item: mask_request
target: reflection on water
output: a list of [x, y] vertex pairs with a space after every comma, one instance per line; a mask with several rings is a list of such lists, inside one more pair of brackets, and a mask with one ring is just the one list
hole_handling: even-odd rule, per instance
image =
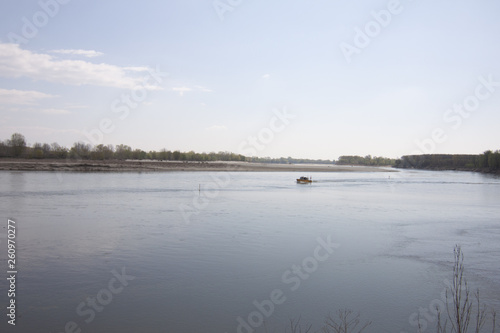
[[[449, 278], [454, 244], [460, 243], [465, 253], [468, 277], [474, 287], [480, 287], [486, 301], [500, 309], [500, 268], [496, 262], [500, 247], [500, 179], [472, 173], [404, 171], [395, 173], [313, 173], [314, 184], [302, 185], [294, 183], [299, 173], [66, 173], [60, 183], [54, 173], [0, 172], [0, 206], [4, 221], [15, 218], [18, 228], [18, 331], [64, 332], [66, 324], [76, 325], [84, 332], [232, 332], [249, 330], [264, 331], [263, 318], [269, 331], [281, 331], [288, 319], [301, 316], [303, 322], [312, 322], [318, 329], [326, 315], [347, 306], [362, 313], [362, 317], [373, 321], [370, 332], [416, 331], [409, 321], [411, 315], [437, 298], [444, 287], [444, 279]], [[318, 251], [318, 237], [341, 245], [326, 256], [323, 248]], [[115, 275], [122, 271], [133, 278], [118, 294], [120, 283]], [[0, 324], [2, 331], [15, 331], [4, 322]], [[1, 251], [2, 265], [6, 266], [5, 251]], [[0, 286], [4, 291], [7, 283], [2, 279]], [[0, 245], [5, 248], [5, 232]]]

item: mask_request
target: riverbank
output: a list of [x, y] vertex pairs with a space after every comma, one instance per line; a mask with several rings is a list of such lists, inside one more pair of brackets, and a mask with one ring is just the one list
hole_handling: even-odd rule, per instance
[[500, 153], [498, 150], [494, 152], [490, 150], [478, 155], [470, 154], [434, 154], [412, 155], [406, 155], [397, 160], [394, 165], [395, 168], [412, 169], [436, 171], [464, 171], [496, 175], [500, 175]]
[[403, 167], [397, 167], [397, 166], [394, 168], [399, 169], [414, 169], [418, 170], [439, 171], [456, 171], [475, 172], [487, 174], [500, 175], [500, 170], [496, 169], [486, 168], [472, 168], [462, 167], [464, 168], [456, 167], [421, 167], [417, 168]]
[[21, 171], [75, 171], [80, 172], [84, 171], [91, 172], [157, 172], [180, 171], [220, 171], [243, 172], [351, 172], [398, 172], [390, 168], [360, 166], [315, 165], [313, 164], [276, 164], [260, 163], [238, 162], [191, 162], [169, 161], [143, 160], [109, 160], [105, 161], [91, 160], [82, 161], [64, 160], [36, 160], [14, 159], [0, 159], [0, 170]]

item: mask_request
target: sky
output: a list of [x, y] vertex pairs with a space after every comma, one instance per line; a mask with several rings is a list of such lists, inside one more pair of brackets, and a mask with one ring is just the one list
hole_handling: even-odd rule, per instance
[[434, 153], [479, 153], [500, 148], [500, 19], [500, 2], [492, 0], [465, 1], [393, 0], [386, 1], [306, 0], [147, 0], [142, 2], [126, 0], [2, 0], [0, 14], [0, 140], [6, 140], [15, 132], [23, 133], [28, 144], [56, 142], [69, 148], [77, 140], [93, 144], [124, 144], [147, 151], [160, 149], [203, 152], [231, 151], [249, 156], [335, 159], [342, 155], [382, 156], [395, 158], [409, 154]]

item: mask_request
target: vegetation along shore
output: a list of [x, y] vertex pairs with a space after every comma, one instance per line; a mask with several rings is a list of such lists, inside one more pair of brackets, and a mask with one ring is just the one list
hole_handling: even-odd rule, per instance
[[494, 174], [500, 175], [500, 153], [497, 149], [495, 152], [488, 150], [482, 154], [476, 155], [472, 155], [456, 154], [452, 155], [448, 154], [437, 154], [415, 155], [402, 156], [401, 159], [397, 160], [394, 165], [397, 168], [411, 168], [429, 170], [439, 170], [469, 171]]
[[121, 144], [116, 146], [99, 144], [95, 146], [78, 141], [69, 149], [58, 144], [35, 143], [30, 146], [26, 144], [25, 137], [19, 133], [13, 133], [11, 138], [0, 142], [0, 170], [45, 171], [223, 171], [227, 170], [238, 171], [291, 171], [314, 172], [333, 172], [348, 171], [352, 172], [391, 171], [388, 167], [430, 170], [444, 170], [469, 171], [496, 174], [500, 174], [500, 151], [489, 150], [477, 155], [447, 154], [404, 155], [399, 159], [367, 156], [340, 156], [337, 160], [309, 159], [286, 157], [277, 158], [263, 157], [251, 157], [228, 152], [197, 153], [193, 151], [183, 152], [176, 150], [145, 151]]

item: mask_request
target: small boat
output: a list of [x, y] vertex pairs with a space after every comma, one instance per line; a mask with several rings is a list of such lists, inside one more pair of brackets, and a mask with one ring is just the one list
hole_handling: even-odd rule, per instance
[[297, 180], [297, 183], [312, 183], [312, 176], [311, 178], [305, 177], [301, 176], [303, 177], [301, 177], [295, 180]]

